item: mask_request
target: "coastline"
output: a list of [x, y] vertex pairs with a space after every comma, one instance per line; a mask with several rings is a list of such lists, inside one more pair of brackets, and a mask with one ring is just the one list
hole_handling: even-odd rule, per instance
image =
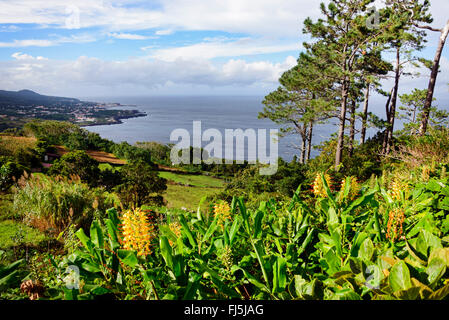
[[121, 120], [128, 119], [143, 117], [147, 116], [148, 114], [144, 112], [138, 111], [139, 112], [134, 115], [130, 116], [126, 116], [114, 118], [114, 121], [112, 122], [96, 122], [84, 124], [78, 124], [80, 128], [81, 127], [100, 126], [115, 125], [119, 124], [123, 124], [123, 121]]

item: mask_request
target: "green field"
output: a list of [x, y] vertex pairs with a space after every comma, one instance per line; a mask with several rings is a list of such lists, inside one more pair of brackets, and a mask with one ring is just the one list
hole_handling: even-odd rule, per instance
[[14, 221], [10, 220], [0, 221], [0, 248], [5, 249], [16, 246], [24, 244], [29, 245], [37, 245], [41, 242], [45, 240], [45, 235], [33, 228], [27, 226], [19, 222]]
[[219, 192], [223, 189], [225, 184], [222, 180], [208, 176], [196, 175], [191, 175], [177, 174], [169, 172], [160, 172], [159, 175], [173, 183], [167, 185], [167, 190], [163, 195], [165, 200], [167, 201], [167, 207], [172, 208], [185, 208], [189, 210], [196, 210], [200, 202], [203, 197], [215, 194]]
[[224, 187], [224, 182], [220, 179], [208, 176], [200, 175], [193, 175], [177, 174], [170, 172], [159, 172], [159, 176], [176, 183], [197, 187], [216, 188], [220, 188]]

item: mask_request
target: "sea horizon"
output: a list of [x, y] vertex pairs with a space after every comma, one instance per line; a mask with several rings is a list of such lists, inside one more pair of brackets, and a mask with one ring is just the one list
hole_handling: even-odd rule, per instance
[[[203, 131], [210, 128], [218, 129], [224, 135], [224, 129], [252, 129], [256, 130], [261, 129], [277, 129], [281, 127], [268, 119], [258, 119], [258, 113], [263, 111], [263, 97], [251, 95], [246, 96], [238, 95], [229, 96], [203, 95], [189, 95], [169, 96], [162, 95], [158, 96], [134, 97], [85, 97], [86, 101], [110, 103], [118, 103], [122, 105], [111, 109], [134, 109], [145, 112], [147, 116], [135, 118], [122, 119], [120, 124], [86, 126], [85, 129], [97, 133], [102, 137], [113, 141], [117, 143], [124, 142], [131, 144], [138, 142], [156, 142], [165, 144], [177, 142], [169, 140], [171, 132], [176, 129], [187, 129], [192, 136], [193, 121], [201, 121]], [[289, 135], [281, 138], [279, 142], [279, 157], [287, 161], [291, 161], [295, 155], [299, 158], [300, 150], [294, 148], [300, 144], [300, 135]], [[328, 139], [336, 130], [335, 124], [330, 123], [317, 125], [314, 129], [313, 142], [315, 146]], [[311, 158], [315, 157], [319, 154], [319, 150], [312, 149]], [[202, 147], [209, 143], [203, 142]]]

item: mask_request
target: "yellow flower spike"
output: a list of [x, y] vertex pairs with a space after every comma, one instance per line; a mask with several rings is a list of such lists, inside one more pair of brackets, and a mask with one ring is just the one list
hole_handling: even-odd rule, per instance
[[359, 193], [361, 188], [361, 187], [356, 177], [351, 177], [351, 190], [350, 194], [351, 200], [355, 199]]
[[[316, 197], [320, 197], [325, 198], [327, 197], [327, 194], [324, 188], [324, 184], [322, 180], [321, 175], [320, 173], [317, 173], [313, 184], [313, 192]], [[324, 174], [324, 177], [329, 187], [331, 186], [331, 179], [329, 175], [328, 174]]]
[[[181, 235], [181, 231], [182, 227], [180, 223], [178, 222], [171, 222], [169, 225], [169, 229], [174, 233], [177, 238], [179, 238]], [[173, 241], [169, 240], [170, 247], [171, 246], [173, 245]]]
[[215, 204], [214, 207], [214, 216], [218, 216], [218, 223], [223, 229], [225, 221], [230, 220], [231, 220], [231, 209], [228, 203], [224, 201]]
[[[347, 199], [351, 201], [355, 199], [358, 194], [360, 190], [360, 186], [356, 178], [356, 177], [351, 176], [350, 179], [350, 187], [349, 192], [347, 196]], [[342, 180], [341, 184], [340, 193], [341, 191], [339, 201], [344, 200], [342, 199], [345, 188], [346, 188], [347, 178], [346, 178]]]
[[390, 192], [392, 199], [397, 201], [401, 200], [401, 191], [403, 191], [405, 195], [406, 194], [408, 193], [408, 184], [406, 183], [401, 182], [398, 178], [395, 178], [392, 183], [391, 186]]
[[123, 248], [127, 250], [135, 250], [139, 256], [145, 256], [151, 254], [151, 243], [155, 236], [154, 227], [152, 223], [149, 220], [145, 211], [138, 209], [134, 210], [129, 210], [124, 213], [122, 217], [122, 227], [121, 227], [123, 239]]
[[394, 242], [399, 238], [400, 240], [403, 236], [403, 223], [405, 219], [405, 214], [404, 210], [399, 208], [394, 208], [396, 209], [391, 210], [389, 214], [389, 218], [387, 226], [387, 232], [386, 237], [393, 242]]

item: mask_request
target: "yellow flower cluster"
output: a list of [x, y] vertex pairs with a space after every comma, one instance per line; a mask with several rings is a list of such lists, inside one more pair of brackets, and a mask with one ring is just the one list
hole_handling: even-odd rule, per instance
[[396, 239], [401, 238], [401, 237], [403, 233], [403, 223], [405, 219], [405, 214], [403, 209], [396, 208], [392, 210], [391, 210], [389, 214], [389, 218], [387, 226], [387, 232], [386, 236], [388, 240], [389, 238], [393, 243]]
[[[181, 229], [182, 227], [180, 223], [178, 222], [171, 222], [169, 225], [169, 229], [174, 233], [177, 238], [179, 238], [181, 235]], [[172, 246], [173, 245], [173, 241], [169, 240], [169, 244]]]
[[[327, 197], [327, 194], [324, 188], [324, 184], [322, 180], [321, 175], [320, 173], [317, 173], [313, 184], [313, 192], [316, 197], [320, 197], [325, 198]], [[324, 174], [324, 177], [329, 187], [331, 186], [331, 179], [329, 175], [328, 174]]]
[[393, 200], [401, 200], [401, 191], [402, 191], [406, 194], [408, 191], [408, 184], [406, 183], [401, 182], [398, 178], [395, 178], [392, 183], [391, 186], [390, 193]]
[[224, 201], [215, 204], [214, 207], [214, 216], [218, 216], [218, 223], [222, 228], [224, 225], [225, 221], [230, 220], [231, 220], [231, 209], [228, 203]]
[[135, 250], [139, 256], [145, 256], [151, 254], [151, 243], [154, 238], [155, 234], [154, 226], [149, 220], [147, 216], [147, 212], [140, 209], [126, 211], [122, 216], [122, 223], [121, 227], [123, 239], [123, 248], [127, 250]]
[[[359, 182], [358, 184], [357, 178], [352, 176], [353, 177], [350, 177], [350, 190], [348, 195], [347, 197], [351, 202], [357, 196], [361, 188]], [[346, 187], [347, 181], [347, 179], [343, 179], [341, 185], [341, 192], [343, 193]]]

